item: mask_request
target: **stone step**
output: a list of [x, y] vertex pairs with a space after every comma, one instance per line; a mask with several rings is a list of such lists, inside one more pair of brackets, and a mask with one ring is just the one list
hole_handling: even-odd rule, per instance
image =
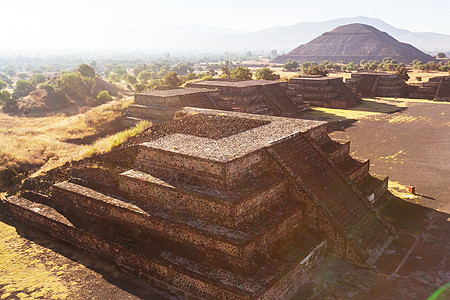
[[[300, 135], [293, 138], [273, 145], [268, 150], [272, 155], [287, 171], [309, 195], [316, 204], [323, 209], [329, 220], [348, 241], [358, 250], [364, 261], [375, 259], [381, 250], [392, 237], [387, 226], [375, 213], [369, 205], [369, 201], [363, 198], [353, 190], [352, 186], [341, 177], [339, 172], [316, 150], [309, 140]], [[352, 166], [347, 168], [352, 171], [351, 175], [358, 179], [357, 173]], [[368, 169], [368, 163], [358, 163]], [[366, 170], [360, 166], [356, 165], [356, 170]], [[363, 227], [360, 219], [365, 222]], [[285, 149], [291, 149], [290, 153]]]
[[139, 122], [143, 121], [143, 119], [137, 118], [135, 117], [126, 116], [122, 117], [122, 122], [123, 126], [128, 127], [132, 127], [136, 126]]
[[319, 141], [319, 145], [323, 151], [327, 154], [332, 161], [338, 164], [343, 161], [348, 157], [350, 149], [350, 141], [348, 140], [333, 140], [329, 138]]
[[350, 180], [355, 182], [362, 179], [363, 178], [369, 174], [370, 163], [370, 159], [364, 159], [351, 157], [349, 154], [347, 157], [342, 160], [338, 166], [348, 177]]
[[174, 254], [155, 245], [151, 245], [139, 241], [132, 243], [123, 239], [101, 225], [73, 219], [69, 219], [57, 211], [47, 206], [33, 202], [21, 197], [15, 196], [9, 198], [1, 204], [3, 210], [16, 219], [36, 227], [40, 230], [80, 248], [84, 249], [112, 262], [131, 273], [138, 274], [147, 280], [161, 288], [168, 290], [183, 298], [220, 299], [268, 299], [289, 298], [312, 274], [315, 266], [319, 264], [323, 259], [327, 249], [326, 240], [318, 238], [316, 234], [307, 230], [303, 231], [300, 240], [308, 242], [286, 251], [272, 257], [267, 265], [246, 277], [240, 276], [220, 268], [196, 262]]
[[149, 120], [155, 120], [166, 121], [171, 120], [174, 116], [176, 112], [181, 106], [174, 107], [154, 106], [146, 105], [132, 104], [127, 108], [126, 115], [137, 118]]
[[287, 179], [282, 177], [278, 174], [266, 174], [241, 182], [242, 186], [229, 190], [223, 190], [189, 184], [173, 178], [158, 177], [136, 170], [129, 170], [119, 175], [119, 181], [120, 189], [128, 194], [130, 198], [141, 205], [148, 205], [151, 200], [151, 205], [181, 213], [229, 227], [236, 227], [260, 217], [265, 212], [271, 210], [280, 204], [277, 197], [286, 191], [288, 183]]
[[356, 186], [367, 199], [374, 204], [376, 203], [387, 190], [388, 186], [388, 182], [389, 176], [379, 175], [367, 174], [365, 177], [359, 180], [355, 184]]
[[61, 182], [54, 185], [52, 193], [52, 199], [61, 210], [76, 214], [81, 210], [84, 214], [89, 213], [98, 217], [119, 222], [127, 226], [132, 226], [142, 230], [147, 229], [157, 235], [162, 236], [181, 243], [188, 244], [198, 247], [204, 247], [235, 258], [248, 259], [255, 253], [292, 231], [300, 225], [301, 215], [300, 205], [294, 202], [286, 202], [275, 211], [265, 216], [264, 220], [256, 220], [236, 230], [205, 222], [199, 219], [189, 218], [182, 215], [176, 215], [152, 206], [142, 207], [126, 200], [107, 195], [82, 186], [67, 182]]
[[330, 99], [334, 99], [339, 97], [338, 93], [336, 92], [322, 93], [302, 92], [303, 93], [299, 93], [302, 97], [304, 101], [329, 101]]
[[[175, 134], [165, 138], [165, 142], [169, 145], [160, 145], [158, 140], [139, 144], [137, 157], [135, 167], [138, 170], [149, 173], [156, 169], [165, 170], [166, 173], [176, 173], [190, 181], [203, 185], [212, 187], [232, 185], [235, 181], [241, 181], [260, 164], [264, 162], [264, 151], [256, 151], [245, 156], [230, 160], [221, 159], [220, 155], [217, 157], [208, 158], [206, 154], [199, 155], [198, 150], [184, 147], [183, 153], [180, 152], [177, 146], [170, 147], [170, 144], [177, 144], [179, 137]], [[209, 142], [212, 149], [217, 146], [212, 142], [204, 138], [196, 137], [192, 137], [193, 141], [200, 144]], [[205, 144], [204, 149], [209, 149]]]

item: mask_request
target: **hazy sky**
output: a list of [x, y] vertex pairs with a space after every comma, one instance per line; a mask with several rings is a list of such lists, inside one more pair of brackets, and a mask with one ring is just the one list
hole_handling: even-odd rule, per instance
[[414, 31], [429, 31], [450, 34], [450, 0], [410, 0], [406, 1], [386, 0], [374, 0], [370, 1], [358, 0], [331, 0], [327, 1], [313, 0], [304, 1], [300, 0], [269, 1], [265, 0], [254, 1], [236, 0], [152, 0], [148, 1], [132, 0], [78, 0], [74, 1], [54, 0], [0, 0], [2, 11], [0, 22], [2, 31], [9, 30], [15, 33], [45, 31], [46, 28], [75, 28], [79, 27], [86, 28], [132, 27], [176, 24], [198, 24], [232, 28], [253, 29], [263, 29], [280, 25], [284, 26], [307, 21], [322, 21], [341, 17], [364, 16], [379, 18], [396, 27]]
[[[14, 54], [49, 53], [63, 53], [94, 50], [101, 51], [126, 51], [132, 48], [141, 49], [139, 43], [151, 43], [152, 49], [168, 49], [170, 43], [178, 39], [168, 36], [167, 29], [149, 29], [145, 27], [172, 25], [189, 25], [196, 24], [235, 29], [250, 30], [266, 29], [277, 26], [288, 26], [302, 22], [323, 21], [346, 17], [363, 16], [380, 19], [395, 27], [417, 32], [433, 32], [450, 34], [450, 0], [410, 0], [406, 1], [386, 0], [342, 0], [336, 1], [304, 0], [261, 0], [257, 1], [235, 0], [152, 0], [148, 1], [136, 0], [0, 0], [1, 15], [0, 20], [1, 35], [0, 44], [0, 53]], [[181, 51], [188, 42], [196, 43], [189, 39], [176, 48]], [[127, 28], [146, 28], [141, 31], [127, 31]], [[181, 33], [179, 28], [174, 31], [186, 38], [187, 34]], [[143, 33], [148, 37], [143, 39]]]

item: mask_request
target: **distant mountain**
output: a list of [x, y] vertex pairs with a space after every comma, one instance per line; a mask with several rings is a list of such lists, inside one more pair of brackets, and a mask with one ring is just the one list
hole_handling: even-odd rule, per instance
[[337, 19], [321, 22], [304, 22], [289, 26], [280, 26], [262, 30], [250, 31], [199, 25], [171, 26], [136, 27], [128, 28], [102, 28], [69, 30], [58, 27], [47, 28], [45, 36], [31, 27], [29, 32], [21, 33], [20, 40], [17, 39], [17, 34], [13, 29], [3, 32], [3, 40], [16, 41], [12, 43], [7, 43], [0, 48], [0, 52], [17, 54], [26, 51], [41, 51], [48, 54], [61, 53], [80, 53], [87, 52], [110, 53], [156, 53], [169, 52], [173, 54], [214, 52], [268, 50], [277, 49], [279, 53], [289, 51], [301, 44], [306, 43], [325, 32], [330, 31], [338, 26], [353, 23], [360, 23], [373, 26], [389, 34], [399, 41], [408, 43], [428, 53], [445, 52], [450, 53], [450, 35], [426, 32], [418, 33], [396, 28], [378, 19], [363, 17], [354, 17]]
[[307, 43], [299, 46], [287, 54], [276, 57], [272, 62], [279, 63], [285, 63], [289, 60], [294, 60], [300, 63], [307, 61], [312, 61], [321, 62], [326, 60], [337, 62], [341, 61], [358, 63], [363, 59], [368, 60], [376, 60], [380, 61], [386, 57], [390, 57], [399, 62], [408, 64], [417, 59], [423, 62], [434, 60], [432, 56], [428, 55], [409, 44], [400, 42], [385, 32], [379, 30], [372, 26], [358, 23], [353, 23], [340, 26], [331, 31], [326, 32]]
[[450, 52], [450, 35], [427, 32], [413, 32], [403, 29], [396, 28], [385, 22], [379, 19], [364, 17], [352, 17], [348, 18], [342, 18], [319, 22], [305, 22], [285, 27], [276, 27], [264, 30], [242, 34], [243, 40], [247, 40], [252, 41], [255, 48], [259, 47], [267, 49], [270, 48], [282, 50], [290, 50], [302, 43], [306, 43], [325, 32], [330, 31], [338, 26], [353, 23], [360, 23], [373, 26], [378, 29], [387, 33], [399, 41], [411, 44], [416, 47], [425, 52], [431, 53], [440, 52]]
[[230, 51], [265, 50], [276, 49], [280, 52], [289, 51], [301, 44], [306, 43], [318, 36], [339, 26], [354, 23], [367, 24], [387, 33], [399, 41], [411, 44], [421, 50], [428, 53], [445, 52], [450, 52], [450, 35], [426, 32], [417, 33], [402, 29], [398, 29], [379, 19], [364, 17], [351, 17], [319, 22], [305, 22], [286, 27], [280, 26], [262, 30], [246, 32], [233, 29], [226, 29], [217, 27], [197, 25], [179, 26], [168, 26], [144, 28], [130, 28], [112, 29], [107, 32], [101, 31], [97, 32], [97, 42], [103, 43], [105, 38], [111, 37], [111, 41], [105, 41], [112, 44], [119, 42], [118, 48], [132, 49], [170, 51], [195, 51], [199, 52], [214, 51]]

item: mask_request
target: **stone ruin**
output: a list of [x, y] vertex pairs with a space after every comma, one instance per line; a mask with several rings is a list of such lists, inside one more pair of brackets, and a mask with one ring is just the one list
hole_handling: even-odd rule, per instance
[[409, 95], [410, 98], [428, 99], [438, 101], [450, 101], [450, 76], [438, 76], [430, 78], [428, 82], [424, 82], [413, 88], [416, 88]]
[[333, 108], [349, 108], [361, 103], [361, 98], [356, 95], [348, 86], [344, 84], [342, 77], [335, 77], [337, 78], [322, 76], [312, 76], [306, 77], [291, 78], [289, 81], [289, 88], [294, 94], [302, 97], [303, 101], [313, 106], [319, 106]]
[[369, 160], [354, 160], [349, 153], [349, 142], [331, 140], [327, 134], [327, 123], [316, 121], [193, 108], [182, 108], [173, 121], [157, 124], [147, 131], [132, 138], [119, 148], [108, 153], [74, 162], [40, 177], [27, 180], [18, 194], [0, 202], [1, 209], [15, 218], [31, 225], [57, 238], [98, 255], [166, 290], [188, 299], [288, 299], [310, 278], [318, 264], [330, 253], [359, 264], [372, 266], [395, 236], [395, 230], [374, 210], [374, 205], [387, 189], [387, 177], [376, 177], [369, 173]]
[[280, 116], [295, 117], [300, 116], [303, 111], [310, 107], [303, 102], [301, 96], [291, 98], [287, 93], [287, 83], [283, 82], [266, 80], [208, 80], [202, 81], [191, 82], [186, 85], [187, 87], [215, 89], [219, 91], [220, 98], [216, 102], [218, 108], [224, 110], [235, 111], [249, 113]]
[[375, 72], [371, 73], [361, 72], [363, 73], [352, 73], [351, 78], [347, 78], [345, 82], [352, 90], [355, 93], [364, 97], [401, 97], [433, 100], [438, 101], [450, 101], [450, 76], [439, 76], [430, 78], [428, 82], [424, 82], [416, 85], [410, 85], [405, 83], [399, 74]]
[[143, 120], [151, 121], [153, 123], [168, 121], [172, 119], [176, 111], [185, 106], [188, 106], [204, 108], [217, 108], [212, 97], [217, 97], [219, 93], [210, 89], [194, 88], [189, 89], [181, 88], [171, 88], [173, 89], [154, 90], [141, 93], [136, 93], [134, 97], [134, 103], [129, 106], [125, 113], [124, 120], [123, 118], [124, 125], [131, 127]]
[[408, 97], [411, 88], [404, 81], [399, 74], [392, 73], [372, 72], [363, 72], [359, 73], [352, 73], [351, 78], [347, 78], [345, 83], [350, 86], [353, 92], [364, 97]]

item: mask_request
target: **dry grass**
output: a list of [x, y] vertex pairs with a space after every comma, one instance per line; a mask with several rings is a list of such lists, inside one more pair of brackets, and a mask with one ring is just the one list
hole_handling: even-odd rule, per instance
[[[81, 138], [97, 134], [108, 127], [113, 121], [120, 117], [123, 109], [127, 107], [132, 103], [132, 98], [123, 100], [113, 101], [90, 110], [86, 113], [68, 117], [62, 116], [57, 116], [38, 118], [14, 117], [0, 113], [0, 172], [6, 169], [16, 170], [20, 172], [25, 172], [41, 167], [40, 171], [44, 171], [62, 164], [68, 161], [82, 157], [91, 146], [89, 145], [81, 145], [65, 142], [68, 139], [72, 139]], [[96, 142], [99, 149], [103, 149], [108, 142], [101, 144], [101, 140], [107, 140], [111, 143], [111, 137], [107, 137]]]

